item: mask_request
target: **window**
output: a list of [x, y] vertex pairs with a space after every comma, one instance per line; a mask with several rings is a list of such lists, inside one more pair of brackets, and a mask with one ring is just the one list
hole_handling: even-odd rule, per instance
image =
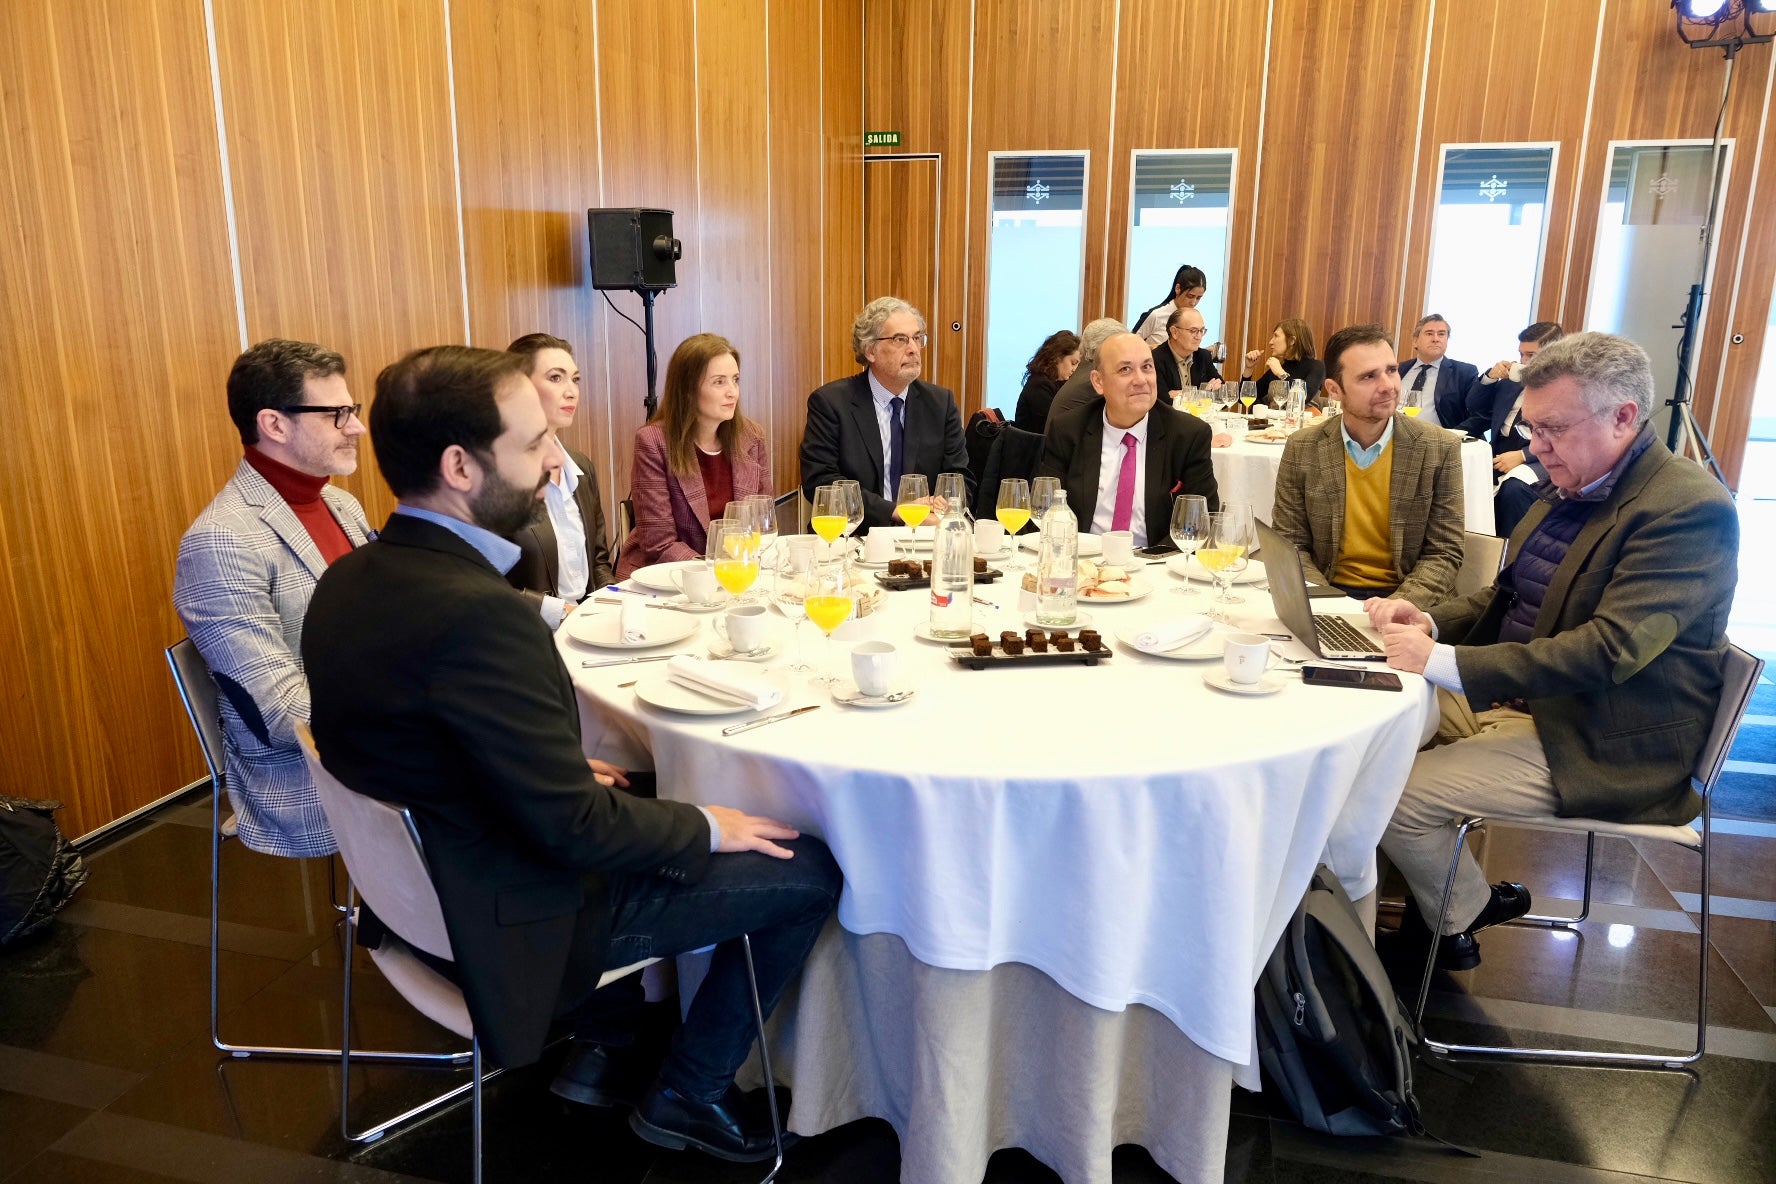
[[1484, 369], [1497, 360], [1516, 357], [1517, 333], [1535, 321], [1548, 218], [1548, 192], [1558, 146], [1549, 144], [1475, 146], [1458, 144], [1443, 146], [1437, 204], [1433, 213], [1431, 250], [1424, 309], [1408, 311], [1413, 322], [1419, 313], [1440, 312], [1450, 322], [1453, 354]]
[[1225, 340], [1225, 307], [1235, 154], [1234, 150], [1152, 150], [1132, 152], [1131, 204], [1125, 314], [1130, 327], [1148, 310], [1168, 300], [1178, 267], [1189, 264], [1205, 272], [1207, 291], [1197, 306], [1206, 323], [1205, 345]]
[[990, 194], [987, 293], [985, 405], [999, 409], [1009, 419], [1013, 416], [1028, 361], [1051, 333], [1064, 329], [1079, 331], [1081, 312], [1087, 153], [1039, 154], [1005, 152], [989, 154]]

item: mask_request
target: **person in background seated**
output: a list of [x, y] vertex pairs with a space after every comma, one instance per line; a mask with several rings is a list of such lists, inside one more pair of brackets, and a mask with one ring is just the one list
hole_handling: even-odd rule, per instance
[[700, 558], [704, 555], [710, 520], [723, 517], [728, 504], [752, 495], [773, 493], [765, 433], [740, 413], [740, 363], [738, 351], [726, 338], [708, 333], [690, 336], [677, 347], [668, 363], [661, 402], [653, 418], [636, 432], [631, 493], [635, 516], [634, 529], [620, 559], [618, 577], [625, 578], [648, 564]]
[[430, 961], [462, 987], [481, 1047], [496, 1065], [513, 1069], [538, 1060], [556, 1018], [575, 1028], [576, 1045], [562, 1073], [588, 1102], [624, 1102], [629, 1072], [578, 1026], [602, 972], [715, 944], [715, 957], [656, 1076], [635, 1102], [629, 1124], [643, 1139], [668, 1147], [694, 1146], [728, 1160], [755, 1161], [774, 1154], [770, 1126], [751, 1113], [732, 1080], [754, 1043], [753, 1004], [739, 935], [750, 933], [761, 1003], [768, 1013], [798, 972], [839, 895], [840, 875], [825, 845], [781, 823], [727, 808], [639, 798], [620, 791], [625, 771], [584, 757], [575, 690], [547, 626], [502, 576], [519, 552], [510, 540], [542, 495], [548, 426], [520, 359], [506, 352], [442, 345], [409, 354], [379, 374], [372, 424], [380, 468], [399, 502], [380, 538], [333, 566], [315, 588], [302, 650], [312, 687], [314, 740], [324, 767], [353, 791], [412, 809], [455, 959]]
[[1563, 337], [1563, 330], [1557, 322], [1537, 322], [1519, 333], [1518, 361], [1500, 360], [1478, 379], [1475, 390], [1475, 402], [1488, 411], [1494, 471], [1498, 476], [1494, 499], [1496, 535], [1507, 540], [1535, 500], [1534, 485], [1547, 479], [1548, 473], [1528, 451], [1528, 437], [1521, 420], [1522, 370], [1542, 347]]
[[1212, 512], [1220, 507], [1211, 457], [1211, 431], [1197, 418], [1157, 402], [1152, 350], [1133, 333], [1119, 333], [1103, 342], [1091, 378], [1099, 397], [1052, 420], [1037, 475], [1059, 477], [1082, 532], [1132, 531], [1136, 548], [1168, 542], [1172, 502], [1178, 494], [1203, 494]]
[[1423, 423], [1458, 430], [1477, 438], [1488, 426], [1487, 406], [1479, 406], [1472, 401], [1478, 373], [1474, 365], [1446, 357], [1451, 328], [1441, 314], [1431, 313], [1421, 318], [1414, 327], [1412, 355], [1400, 362], [1401, 385], [1408, 405], [1420, 408], [1417, 418]]
[[1265, 350], [1251, 350], [1245, 355], [1248, 365], [1254, 365], [1253, 378], [1258, 382], [1260, 399], [1273, 398], [1271, 388], [1272, 382], [1281, 382], [1285, 388], [1288, 381], [1299, 380], [1304, 383], [1309, 403], [1320, 405], [1326, 372], [1324, 365], [1316, 358], [1314, 340], [1311, 330], [1304, 320], [1288, 317], [1277, 324]]
[[[920, 380], [923, 351], [930, 340], [924, 318], [915, 307], [895, 297], [880, 297], [867, 304], [852, 323], [853, 356], [864, 369], [852, 376], [825, 384], [809, 396], [800, 458], [803, 492], [811, 502], [818, 487], [845, 478], [859, 481], [865, 505], [864, 528], [892, 525], [900, 476], [920, 472], [933, 487], [940, 472], [964, 473], [971, 500], [974, 482], [957, 401], [950, 390]], [[939, 514], [943, 509], [943, 499], [934, 494], [926, 499]]]
[[1169, 403], [1170, 393], [1189, 386], [1212, 390], [1222, 386], [1220, 373], [1209, 350], [1200, 346], [1206, 331], [1206, 325], [1200, 313], [1193, 306], [1175, 309], [1166, 323], [1167, 339], [1152, 349], [1160, 400]]
[[1074, 373], [1080, 362], [1080, 337], [1069, 330], [1062, 330], [1050, 335], [1042, 344], [1027, 365], [1024, 385], [1018, 398], [1013, 424], [1020, 429], [1041, 435], [1051, 406], [1058, 390]]
[[1167, 326], [1172, 313], [1180, 308], [1195, 308], [1206, 293], [1206, 275], [1201, 269], [1187, 264], [1178, 268], [1166, 300], [1138, 316], [1130, 330], [1143, 338], [1150, 347], [1158, 347], [1167, 340]]
[[568, 341], [548, 334], [534, 333], [519, 337], [507, 350], [522, 358], [550, 428], [552, 457], [545, 458], [550, 481], [545, 487], [544, 510], [513, 536], [521, 551], [519, 560], [508, 575], [508, 581], [540, 603], [545, 621], [555, 628], [581, 599], [611, 583], [614, 577], [597, 477], [590, 458], [568, 447], [562, 435], [572, 424], [581, 399], [580, 371]]
[[1400, 383], [1391, 341], [1383, 327], [1371, 324], [1343, 328], [1328, 341], [1326, 387], [1343, 402], [1343, 414], [1308, 425], [1291, 436], [1285, 445], [1275, 486], [1274, 529], [1301, 551], [1303, 571], [1314, 582], [1336, 586], [1355, 599], [1398, 596], [1428, 607], [1451, 596], [1464, 554], [1464, 507], [1460, 444], [1453, 436], [1398, 413]]
[[[1690, 776], [1718, 712], [1728, 617], [1737, 573], [1738, 517], [1729, 492], [1700, 467], [1670, 452], [1648, 425], [1655, 392], [1646, 351], [1621, 337], [1586, 332], [1548, 344], [1524, 367], [1522, 417], [1530, 432], [1530, 449], [1550, 475], [1519, 531], [1516, 555], [1492, 586], [1424, 612], [1408, 598], [1371, 602], [1365, 607], [1382, 635], [1390, 666], [1423, 675], [1436, 686], [1442, 721], [1431, 746], [1419, 752], [1380, 847], [1404, 876], [1415, 901], [1401, 934], [1427, 946], [1451, 866], [1457, 818], [1473, 815], [1573, 817], [1658, 825], [1685, 825], [1701, 810]], [[1437, 948], [1438, 966], [1465, 970], [1480, 963], [1477, 931], [1527, 913], [1531, 895], [1520, 883], [1489, 884], [1465, 845]]]
[[1126, 332], [1121, 322], [1113, 318], [1104, 317], [1093, 320], [1086, 325], [1081, 334], [1080, 354], [1081, 360], [1071, 376], [1063, 383], [1050, 405], [1043, 429], [1045, 433], [1063, 416], [1099, 397], [1093, 386], [1091, 374], [1097, 363], [1099, 350], [1104, 342], [1113, 336]]
[[220, 691], [226, 786], [241, 840], [253, 850], [290, 857], [326, 856], [337, 849], [293, 729], [309, 717], [309, 693], [300, 652], [305, 616], [315, 584], [330, 564], [367, 541], [369, 528], [359, 501], [327, 479], [354, 473], [364, 426], [346, 383], [346, 362], [340, 354], [312, 343], [270, 338], [238, 356], [227, 379], [227, 404], [245, 453], [227, 483], [187, 530], [179, 546], [173, 588], [174, 607]]

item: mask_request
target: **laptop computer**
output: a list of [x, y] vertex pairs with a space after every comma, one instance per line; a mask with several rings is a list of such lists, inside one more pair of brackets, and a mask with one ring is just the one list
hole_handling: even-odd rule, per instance
[[1259, 520], [1256, 525], [1263, 562], [1277, 616], [1288, 630], [1317, 657], [1330, 660], [1385, 660], [1381, 637], [1365, 614], [1315, 614], [1310, 607], [1308, 588], [1296, 547]]

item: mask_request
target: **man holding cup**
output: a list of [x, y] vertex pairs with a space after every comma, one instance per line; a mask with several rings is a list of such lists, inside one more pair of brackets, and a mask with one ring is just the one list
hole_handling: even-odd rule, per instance
[[1549, 475], [1528, 451], [1528, 437], [1521, 423], [1523, 369], [1542, 347], [1559, 339], [1564, 333], [1558, 322], [1537, 322], [1519, 333], [1518, 359], [1497, 361], [1477, 382], [1474, 397], [1477, 404], [1488, 409], [1494, 469], [1497, 479], [1495, 498], [1495, 534], [1507, 539], [1535, 500], [1533, 487]]

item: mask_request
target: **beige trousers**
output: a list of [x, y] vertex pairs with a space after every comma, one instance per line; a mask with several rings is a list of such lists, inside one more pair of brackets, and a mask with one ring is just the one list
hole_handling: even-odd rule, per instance
[[[1437, 698], [1441, 717], [1435, 737], [1416, 757], [1404, 791], [1379, 846], [1402, 873], [1428, 926], [1434, 923], [1447, 879], [1459, 819], [1473, 815], [1529, 816], [1555, 813], [1558, 803], [1542, 745], [1529, 714], [1505, 707], [1474, 713], [1465, 699], [1439, 688]], [[1443, 931], [1446, 935], [1464, 931], [1488, 903], [1491, 889], [1468, 843], [1464, 846]]]

